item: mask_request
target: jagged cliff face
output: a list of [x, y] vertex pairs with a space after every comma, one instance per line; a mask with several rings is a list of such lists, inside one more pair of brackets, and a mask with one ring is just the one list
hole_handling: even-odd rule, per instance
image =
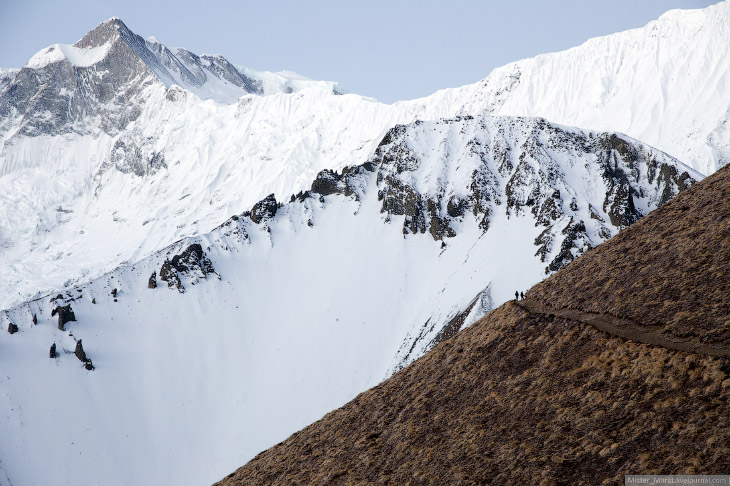
[[[17, 333], [0, 332], [0, 391], [0, 408], [11, 411], [0, 417], [0, 434], [17, 446], [10, 451], [0, 450], [0, 463], [14, 484], [95, 483], [103, 476], [105, 484], [207, 484], [398, 370], [499, 305], [606, 238], [693, 183], [693, 172], [671, 157], [627, 137], [556, 126], [538, 118], [464, 117], [398, 126], [389, 131], [365, 163], [319, 173], [306, 190], [286, 198], [269, 195], [205, 235], [182, 240], [134, 264], [126, 265], [90, 282], [72, 286], [0, 313], [0, 330], [18, 326]], [[51, 313], [68, 305], [75, 317], [60, 329]], [[64, 400], [37, 400], [37, 390]], [[121, 441], [144, 445], [144, 455], [135, 447], [120, 446]], [[74, 441], [74, 454], [57, 454]], [[55, 343], [57, 357], [49, 359], [49, 347]], [[75, 352], [83, 339], [83, 362]]]
[[205, 99], [205, 89], [214, 84], [231, 85], [231, 102], [246, 93], [260, 93], [260, 84], [237, 71], [227, 60], [219, 56], [198, 56], [186, 50], [179, 50], [177, 56], [162, 44], [144, 39], [130, 31], [120, 19], [112, 19], [101, 24], [72, 46], [54, 45], [36, 54], [25, 67], [18, 71], [0, 93], [0, 115], [5, 131], [12, 131], [12, 136], [52, 136], [66, 133], [93, 134], [99, 130], [111, 136], [116, 135], [140, 115], [145, 88], [152, 84], [179, 85], [195, 91]]
[[389, 131], [379, 146], [371, 163], [377, 165], [378, 196], [382, 203], [382, 213], [404, 216], [403, 234], [428, 233], [437, 240], [455, 236], [460, 223], [468, 212], [477, 220], [480, 228], [486, 232], [490, 227], [495, 213], [502, 212], [508, 217], [526, 215], [534, 219], [535, 226], [546, 228], [535, 241], [541, 261], [549, 262], [545, 273], [561, 268], [579, 254], [611, 236], [689, 187], [696, 180], [665, 155], [623, 136], [561, 128], [540, 119], [465, 117], [433, 123], [418, 122], [409, 126], [399, 126]]

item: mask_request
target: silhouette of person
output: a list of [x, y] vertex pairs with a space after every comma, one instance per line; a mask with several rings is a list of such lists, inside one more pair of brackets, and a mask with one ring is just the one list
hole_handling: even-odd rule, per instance
[[515, 300], [519, 300], [519, 296], [518, 291], [515, 291]]
[[522, 292], [520, 292], [520, 299], [523, 300], [524, 300], [524, 293]]

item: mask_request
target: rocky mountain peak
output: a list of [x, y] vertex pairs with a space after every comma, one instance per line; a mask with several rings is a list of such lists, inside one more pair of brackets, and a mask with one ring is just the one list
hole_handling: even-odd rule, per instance
[[130, 36], [134, 35], [122, 20], [116, 17], [113, 17], [103, 22], [87, 33], [84, 37], [74, 44], [74, 47], [83, 48], [92, 48], [101, 46], [122, 36]]

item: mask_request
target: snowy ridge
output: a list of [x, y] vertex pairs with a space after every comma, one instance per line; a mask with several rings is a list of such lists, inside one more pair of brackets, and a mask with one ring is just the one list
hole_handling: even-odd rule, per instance
[[[391, 128], [365, 163], [338, 171], [322, 170], [308, 188], [282, 204], [271, 195], [206, 235], [184, 239], [135, 264], [123, 266], [87, 284], [69, 287], [0, 313], [2, 329], [12, 322], [20, 328], [16, 334], [0, 333], [0, 407], [7, 412], [0, 419], [0, 434], [15, 446], [0, 450], [0, 462], [13, 484], [208, 484], [249, 458], [354, 397], [483, 314], [544, 277], [547, 265], [562, 265], [702, 177], [669, 156], [627, 137], [553, 125], [541, 119], [500, 117], [461, 117], [437, 122], [418, 122]], [[53, 307], [71, 304], [76, 318], [62, 332], [50, 315]], [[79, 338], [95, 369], [88, 373], [73, 353]], [[48, 359], [50, 343], [56, 343], [59, 358]]]
[[269, 95], [279, 93], [291, 93], [310, 88], [317, 88], [332, 92], [334, 94], [346, 94], [347, 92], [342, 86], [335, 82], [314, 80], [293, 71], [280, 71], [275, 73], [264, 71], [259, 71], [240, 66], [236, 66], [239, 71], [247, 76], [260, 82], [263, 95]]
[[671, 10], [644, 27], [588, 40], [580, 46], [567, 50], [518, 61], [496, 69], [485, 79], [472, 85], [440, 91], [419, 101], [424, 106], [442, 105], [442, 116], [487, 112], [495, 115], [540, 116], [557, 123], [608, 131], [620, 131], [671, 154], [707, 176], [730, 161], [730, 77], [730, 0], [697, 10]]
[[47, 48], [40, 51], [29, 60], [25, 67], [35, 69], [43, 68], [49, 64], [57, 62], [66, 61], [77, 67], [88, 67], [101, 61], [106, 57], [111, 47], [111, 42], [97, 47], [81, 48], [60, 44], [55, 44]]

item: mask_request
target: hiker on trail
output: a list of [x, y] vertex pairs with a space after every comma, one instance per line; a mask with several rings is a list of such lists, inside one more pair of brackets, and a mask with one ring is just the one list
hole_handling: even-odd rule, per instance
[[519, 296], [518, 291], [515, 291], [515, 299], [516, 301], [519, 300]]
[[524, 292], [520, 292], [520, 299], [523, 300], [524, 300]]

